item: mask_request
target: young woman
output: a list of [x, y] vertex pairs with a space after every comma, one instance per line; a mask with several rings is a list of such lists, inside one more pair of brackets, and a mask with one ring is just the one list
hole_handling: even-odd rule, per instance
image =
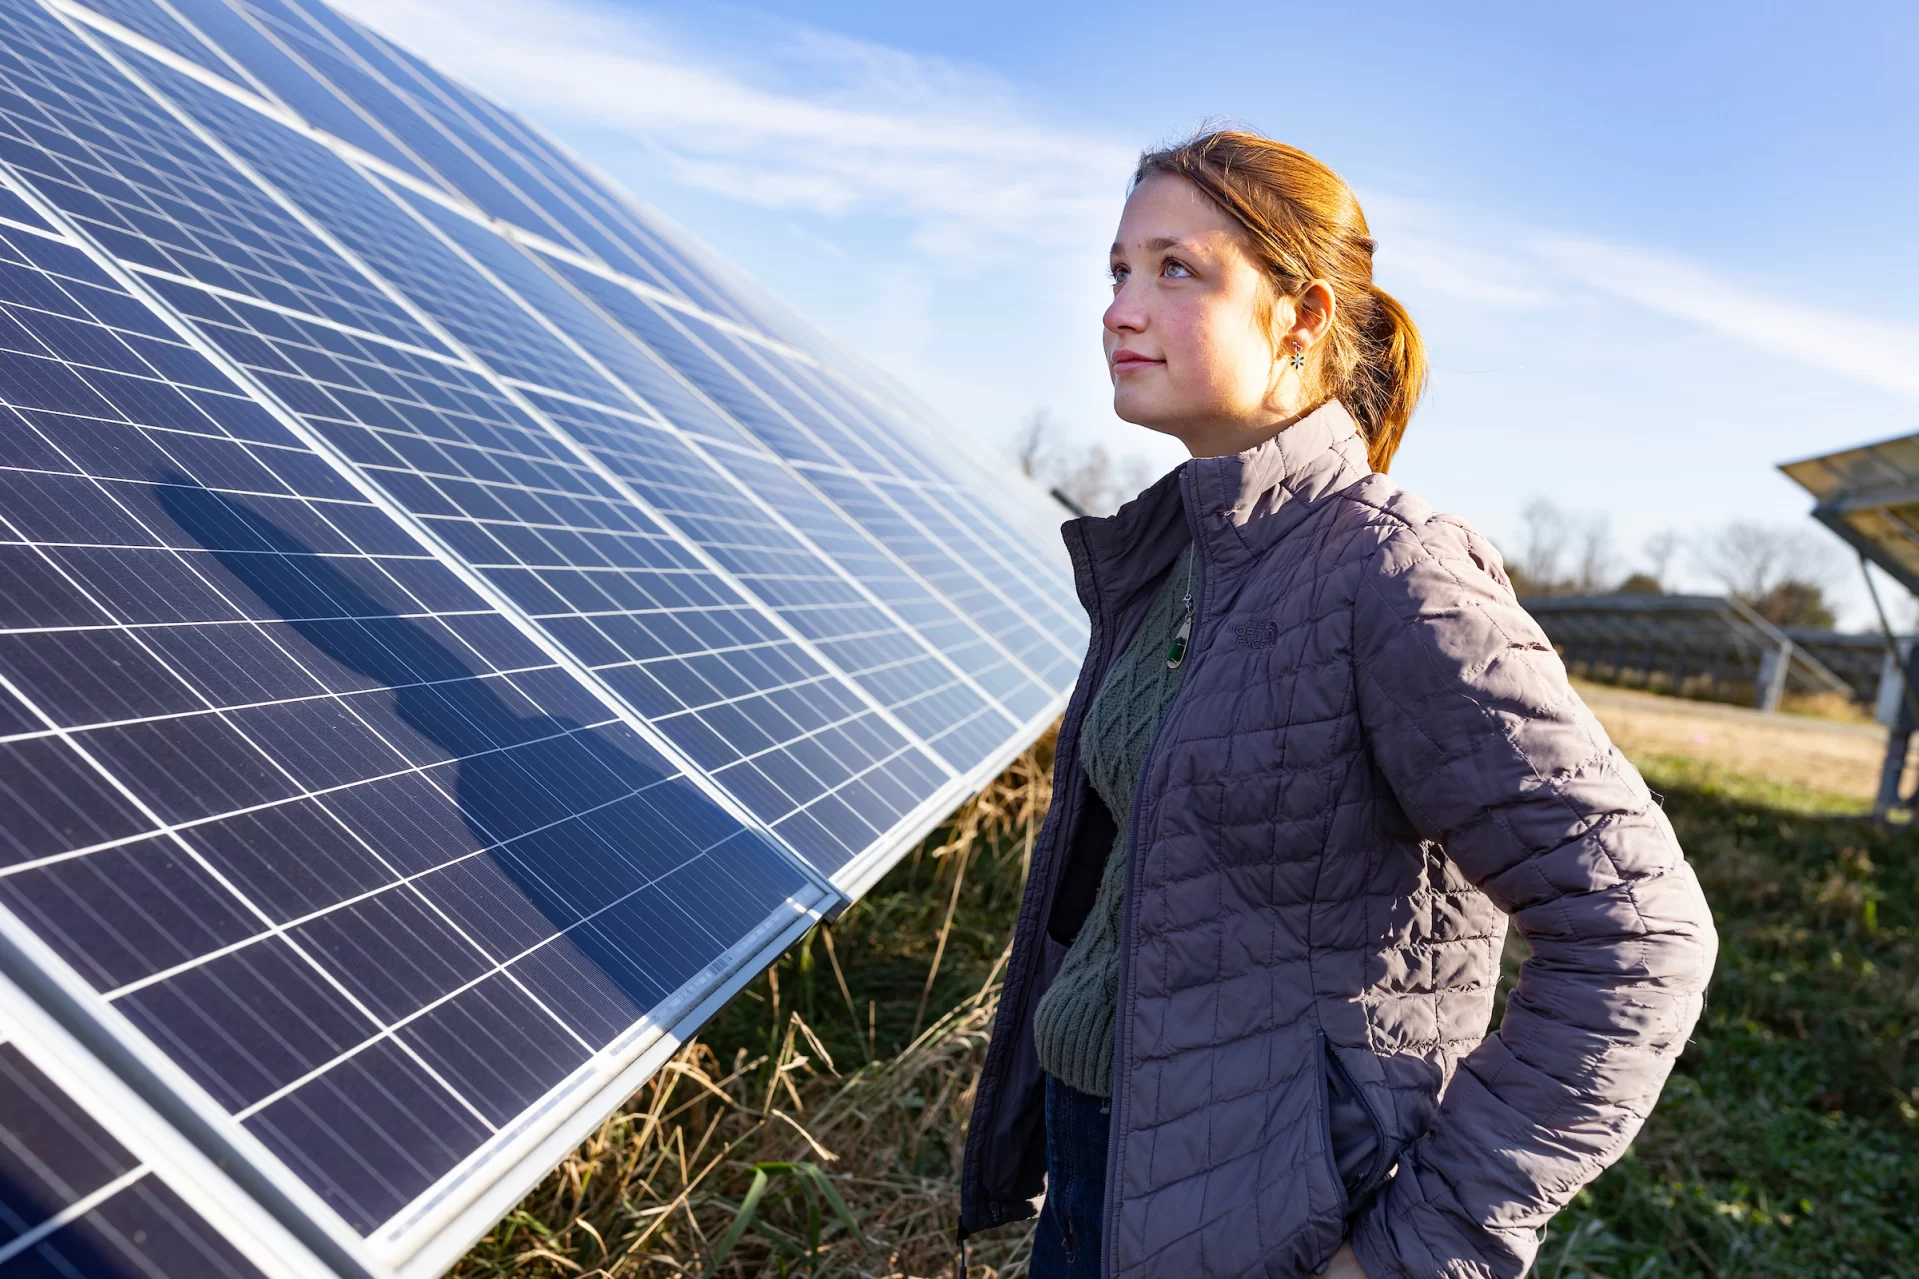
[[[1215, 132], [1141, 158], [1112, 249], [1105, 343], [1120, 418], [1178, 437], [1193, 456], [1112, 517], [1071, 521], [1064, 532], [1092, 626], [1089, 652], [1059, 735], [1054, 804], [1038, 841], [966, 1148], [960, 1235], [1032, 1216], [1041, 1190], [1033, 1279], [1319, 1275], [1389, 1279], [1490, 1279], [1524, 1273], [1554, 1212], [1621, 1153], [1649, 1111], [1696, 1018], [1717, 945], [1708, 910], [1658, 803], [1573, 692], [1548, 641], [1515, 600], [1494, 548], [1385, 478], [1426, 375], [1422, 341], [1402, 307], [1372, 283], [1373, 242], [1355, 196], [1331, 170], [1298, 150], [1245, 132]], [[1486, 1036], [1508, 915], [1532, 947], [1497, 1034]]]

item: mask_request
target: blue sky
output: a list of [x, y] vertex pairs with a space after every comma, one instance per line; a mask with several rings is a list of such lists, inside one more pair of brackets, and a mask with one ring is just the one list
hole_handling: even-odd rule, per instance
[[[1394, 470], [1401, 483], [1508, 544], [1533, 498], [1609, 521], [1622, 568], [1664, 528], [1695, 537], [1736, 517], [1810, 527], [1806, 501], [1774, 463], [1919, 428], [1919, 75], [1919, 6], [1904, 4], [1241, 5], [784, 3], [666, 7], [597, 0], [352, 0], [343, 7], [546, 127], [838, 337], [897, 374], [960, 427], [1006, 449], [1025, 415], [1044, 406], [1077, 441], [1170, 466], [1179, 450], [1113, 418], [1098, 347], [1104, 258], [1133, 156], [1208, 119], [1234, 119], [1314, 151], [1359, 190], [1379, 242], [1378, 281], [1405, 300], [1432, 345], [1435, 377]], [[1864, 623], [1863, 595], [1840, 573], [1850, 621]]]

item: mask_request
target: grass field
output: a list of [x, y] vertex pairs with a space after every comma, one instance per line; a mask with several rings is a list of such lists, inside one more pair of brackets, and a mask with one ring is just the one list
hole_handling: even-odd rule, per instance
[[[685, 1052], [461, 1263], [464, 1276], [953, 1275], [954, 1169], [1033, 829], [1047, 801], [1044, 744], [891, 874], [830, 931], [818, 931], [727, 1008]], [[1714, 906], [1723, 945], [1705, 1016], [1660, 1105], [1628, 1155], [1554, 1221], [1535, 1273], [1550, 1279], [1692, 1276], [1914, 1276], [1919, 1262], [1919, 835], [1881, 830], [1859, 817], [1859, 800], [1656, 753], [1636, 760], [1664, 802]], [[1025, 1231], [1014, 1227], [975, 1242], [970, 1279], [1009, 1279], [1024, 1272]]]

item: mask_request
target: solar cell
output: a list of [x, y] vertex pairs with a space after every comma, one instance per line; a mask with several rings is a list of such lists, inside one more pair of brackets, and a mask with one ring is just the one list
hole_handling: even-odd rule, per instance
[[[1030, 553], [905, 412], [821, 363], [831, 349], [565, 152], [489, 102], [311, 0], [48, 0], [0, 9], [0, 731], [0, 970], [45, 979], [28, 1001], [79, 1039], [0, 1060], [0, 1095], [0, 1129], [0, 1273], [429, 1273], [444, 1267], [770, 956], [877, 874], [1055, 715], [1083, 636], [1056, 565]], [[73, 1139], [100, 1166], [17, 1208], [3, 1159], [31, 1147], [13, 1116], [71, 1112], [109, 1133]], [[43, 1085], [47, 1053], [64, 1054], [141, 1097], [140, 1141], [115, 1126], [137, 1111], [93, 1089], [65, 1111]], [[283, 1226], [320, 1252], [259, 1246]], [[232, 1169], [186, 1192], [180, 1168]]]

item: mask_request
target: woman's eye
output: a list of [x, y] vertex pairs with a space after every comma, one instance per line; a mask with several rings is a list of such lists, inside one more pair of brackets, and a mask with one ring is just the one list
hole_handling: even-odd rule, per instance
[[1192, 273], [1184, 264], [1175, 260], [1167, 260], [1162, 267], [1162, 275], [1178, 278], [1190, 277]]
[[1124, 283], [1130, 274], [1130, 269], [1122, 265], [1111, 265], [1108, 273], [1112, 283], [1116, 286]]

